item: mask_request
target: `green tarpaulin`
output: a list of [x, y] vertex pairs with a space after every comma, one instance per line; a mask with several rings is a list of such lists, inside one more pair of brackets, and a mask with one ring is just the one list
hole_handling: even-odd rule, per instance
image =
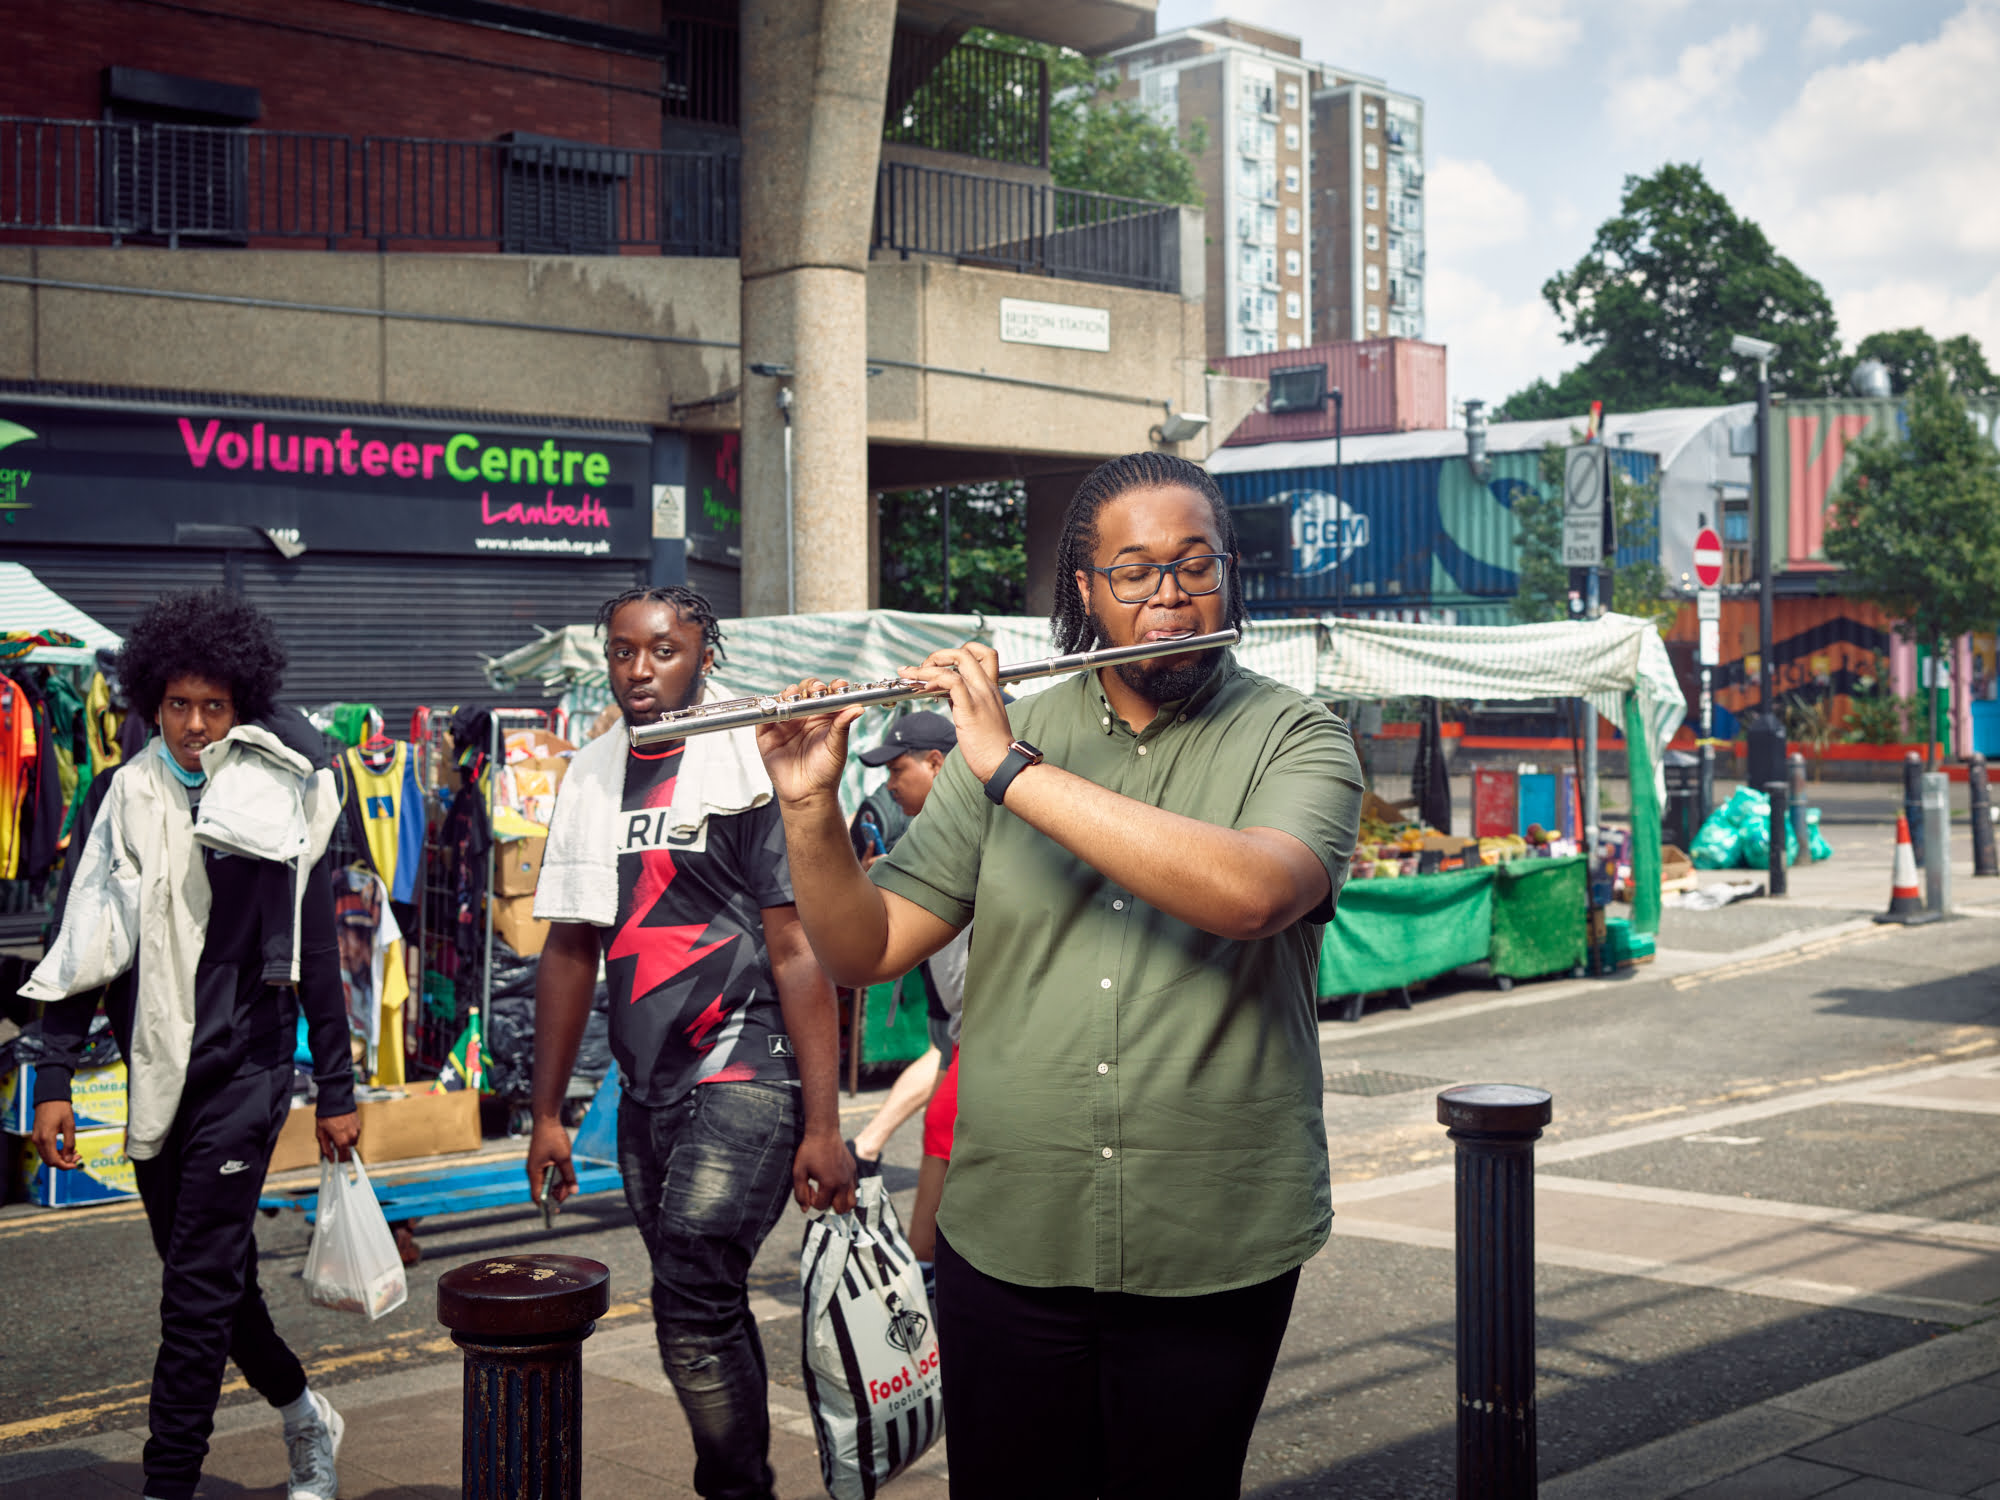
[[1587, 955], [1587, 875], [1584, 857], [1577, 855], [1564, 858], [1512, 860], [1494, 868], [1493, 925], [1489, 957], [1494, 975], [1512, 978], [1532, 978], [1564, 972], [1584, 963]]
[[1470, 964], [1490, 960], [1495, 976], [1529, 978], [1563, 972], [1585, 962], [1587, 938], [1585, 861], [1581, 855], [1554, 859], [1530, 858], [1440, 874], [1349, 882], [1343, 889], [1334, 920], [1323, 938], [1318, 987], [1321, 998], [1386, 990], [1430, 979]]
[[1352, 881], [1343, 888], [1333, 922], [1324, 931], [1318, 990], [1322, 997], [1377, 991], [1415, 983], [1487, 958], [1493, 923], [1493, 866], [1466, 870], [1414, 877]]

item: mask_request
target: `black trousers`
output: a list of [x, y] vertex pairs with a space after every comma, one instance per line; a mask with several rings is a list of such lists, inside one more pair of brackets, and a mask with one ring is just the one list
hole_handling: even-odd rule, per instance
[[162, 1500], [192, 1500], [207, 1451], [226, 1361], [233, 1359], [249, 1385], [276, 1407], [291, 1403], [304, 1391], [307, 1379], [298, 1360], [276, 1331], [258, 1284], [254, 1220], [268, 1162], [289, 1105], [291, 1066], [246, 1069], [230, 1080], [183, 1099], [173, 1128], [159, 1156], [134, 1163], [136, 1181], [162, 1262], [161, 1338], [151, 1391], [150, 1436], [142, 1455], [147, 1495]]
[[1282, 1342], [1299, 1276], [1297, 1269], [1256, 1286], [1204, 1296], [1174, 1298], [1020, 1286], [989, 1277], [971, 1266], [939, 1235], [936, 1262], [941, 1365], [952, 1500], [1212, 1500], [1235, 1500], [1248, 1444]]

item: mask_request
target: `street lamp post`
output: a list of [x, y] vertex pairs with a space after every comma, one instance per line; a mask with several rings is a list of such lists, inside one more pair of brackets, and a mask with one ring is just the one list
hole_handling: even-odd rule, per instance
[[1747, 733], [1747, 783], [1764, 791], [1787, 776], [1786, 730], [1776, 711], [1774, 688], [1774, 605], [1771, 550], [1770, 359], [1778, 350], [1773, 342], [1737, 334], [1730, 342], [1733, 354], [1757, 361], [1755, 486], [1757, 506], [1755, 553], [1759, 606], [1759, 711]]

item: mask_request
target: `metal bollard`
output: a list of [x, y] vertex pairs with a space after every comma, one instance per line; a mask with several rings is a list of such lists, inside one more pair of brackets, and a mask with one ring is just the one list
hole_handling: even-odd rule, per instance
[[1807, 766], [1804, 755], [1795, 751], [1788, 760], [1788, 780], [1789, 814], [1796, 850], [1794, 864], [1807, 865], [1814, 862], [1810, 837], [1809, 802], [1807, 791]]
[[1925, 877], [1925, 904], [1928, 911], [1944, 916], [1951, 915], [1950, 810], [1950, 781], [1947, 772], [1926, 772], [1922, 777], [1925, 832], [1923, 865]]
[[1907, 752], [1904, 767], [1904, 813], [1910, 830], [1913, 855], [1920, 869], [1925, 867], [1925, 848], [1923, 828], [1923, 764], [1917, 752]]
[[438, 1281], [438, 1318], [464, 1352], [462, 1494], [466, 1500], [577, 1500], [581, 1493], [581, 1345], [608, 1307], [608, 1269], [594, 1260], [564, 1255], [529, 1255], [473, 1262], [445, 1273]]
[[1437, 1116], [1456, 1144], [1457, 1337], [1458, 1402], [1457, 1494], [1460, 1500], [1531, 1500], [1537, 1493], [1535, 1378], [1533, 1144], [1552, 1117], [1552, 1095], [1535, 1087], [1477, 1083], [1444, 1090], [1437, 1097]]
[[1987, 776], [1987, 763], [1984, 755], [1974, 755], [1969, 762], [1968, 778], [1970, 814], [1972, 827], [1975, 878], [2000, 876], [2000, 862], [1996, 862], [1995, 836]]
[[1787, 895], [1786, 837], [1788, 824], [1787, 805], [1788, 786], [1785, 781], [1773, 781], [1764, 788], [1770, 800], [1768, 875], [1768, 894], [1773, 897]]

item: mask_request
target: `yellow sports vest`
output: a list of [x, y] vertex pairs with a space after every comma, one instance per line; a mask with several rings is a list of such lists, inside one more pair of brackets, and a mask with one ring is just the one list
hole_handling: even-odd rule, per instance
[[[410, 746], [398, 740], [387, 766], [375, 771], [363, 760], [359, 747], [345, 753], [359, 807], [372, 861], [386, 888], [395, 890], [399, 842], [400, 801]], [[421, 809], [412, 809], [412, 814], [421, 816]]]

